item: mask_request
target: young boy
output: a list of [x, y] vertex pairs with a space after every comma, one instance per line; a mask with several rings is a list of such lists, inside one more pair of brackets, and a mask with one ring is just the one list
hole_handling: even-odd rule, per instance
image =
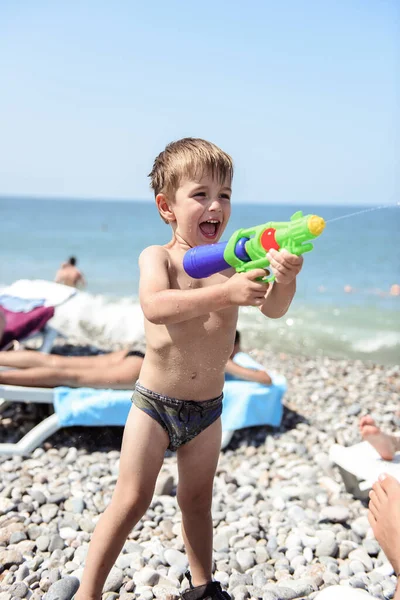
[[220, 451], [222, 398], [225, 366], [232, 352], [239, 306], [257, 306], [266, 317], [279, 318], [287, 311], [295, 292], [296, 276], [301, 269], [302, 258], [283, 252], [271, 251], [271, 267], [277, 282], [271, 286], [256, 280], [267, 273], [261, 269], [239, 274], [229, 270], [202, 280], [194, 280], [185, 273], [182, 264], [184, 254], [190, 247], [218, 242], [225, 230], [231, 211], [232, 159], [215, 145], [200, 139], [187, 138], [170, 144], [156, 159], [150, 177], [159, 214], [172, 228], [172, 240], [164, 246], [149, 246], [140, 255], [140, 300], [145, 318], [146, 354], [132, 400], [133, 405], [126, 424], [121, 451], [119, 478], [111, 501], [94, 531], [80, 588], [75, 600], [99, 600], [106, 577], [118, 556], [129, 533], [146, 511], [152, 499], [154, 488], [167, 448], [177, 451], [179, 479], [176, 497], [182, 513], [182, 532], [188, 556], [190, 589], [181, 595], [184, 600], [222, 600], [231, 598], [212, 577], [212, 548], [213, 526], [211, 512], [213, 481]]

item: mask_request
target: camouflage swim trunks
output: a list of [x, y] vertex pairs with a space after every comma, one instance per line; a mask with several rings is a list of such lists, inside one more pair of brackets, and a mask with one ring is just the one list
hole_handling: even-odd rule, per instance
[[135, 390], [132, 397], [133, 404], [150, 416], [161, 425], [168, 434], [170, 442], [168, 449], [174, 451], [194, 438], [219, 418], [222, 412], [222, 394], [216, 398], [206, 401], [187, 401], [179, 400], [153, 392], [136, 383]]

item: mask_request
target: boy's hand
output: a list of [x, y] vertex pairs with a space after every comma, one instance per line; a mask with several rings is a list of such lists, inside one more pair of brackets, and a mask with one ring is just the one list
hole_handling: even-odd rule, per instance
[[270, 268], [275, 277], [276, 282], [285, 285], [289, 284], [294, 280], [301, 270], [303, 263], [303, 257], [292, 254], [285, 249], [279, 251], [272, 249], [268, 251], [267, 257], [270, 262]]
[[261, 306], [265, 300], [266, 294], [269, 284], [261, 281], [256, 281], [257, 278], [264, 277], [269, 273], [262, 269], [254, 269], [248, 272], [234, 274], [224, 285], [226, 285], [230, 301], [233, 305], [244, 306]]

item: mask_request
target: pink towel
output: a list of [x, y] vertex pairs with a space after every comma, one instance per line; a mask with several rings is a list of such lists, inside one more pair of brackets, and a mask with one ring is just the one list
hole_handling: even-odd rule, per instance
[[5, 347], [11, 340], [21, 340], [28, 336], [41, 330], [45, 325], [54, 315], [54, 307], [45, 307], [41, 306], [34, 309], [27, 313], [21, 312], [13, 312], [1, 307], [0, 310], [4, 313], [6, 322], [5, 328], [3, 336], [0, 340], [0, 349]]

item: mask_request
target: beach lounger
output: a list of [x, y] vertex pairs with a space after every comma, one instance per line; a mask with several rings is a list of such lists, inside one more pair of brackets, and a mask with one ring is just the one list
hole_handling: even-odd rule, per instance
[[53, 405], [55, 412], [33, 428], [22, 439], [15, 443], [0, 443], [0, 455], [26, 455], [30, 453], [58, 430], [64, 427], [75, 426], [124, 426], [131, 406], [132, 390], [110, 390], [87, 388], [70, 388], [66, 387], [48, 388], [35, 388], [20, 386], [0, 385], [0, 413], [12, 403], [43, 404]]
[[50, 319], [54, 316], [55, 308], [68, 300], [76, 294], [76, 289], [64, 285], [42, 280], [19, 280], [1, 291], [0, 298], [0, 309], [5, 317], [6, 324], [0, 343], [0, 350], [7, 348], [13, 340], [25, 343], [35, 338], [41, 337], [41, 344], [38, 349], [46, 353], [50, 351], [59, 332], [49, 324]]
[[[37, 425], [25, 435], [22, 439], [15, 443], [0, 443], [0, 454], [5, 455], [19, 455], [24, 456], [29, 454], [55, 432], [60, 428], [59, 420], [56, 414], [54, 413]], [[54, 390], [47, 388], [33, 388], [21, 386], [2, 385], [0, 388], [0, 415], [6, 407], [15, 402], [30, 404], [52, 404], [54, 400]]]
[[[132, 390], [106, 390], [102, 389], [61, 387], [55, 388], [32, 388], [20, 386], [0, 385], [0, 411], [13, 402], [49, 404], [54, 406], [54, 413], [30, 431], [18, 442], [0, 444], [0, 455], [27, 455], [60, 428], [72, 426], [124, 426], [131, 406]], [[226, 381], [224, 388], [224, 402], [222, 422], [223, 436], [222, 449], [227, 445], [236, 429], [261, 425], [279, 426], [282, 418], [282, 397], [286, 389], [286, 380], [278, 375], [274, 386], [265, 386], [255, 383], [237, 380]]]
[[331, 448], [329, 455], [332, 462], [338, 466], [341, 475], [347, 491], [352, 494], [355, 498], [362, 499], [368, 499], [368, 492], [381, 473], [387, 473], [400, 480], [400, 452], [397, 453], [392, 461], [387, 461], [381, 458], [377, 451], [367, 442], [365, 441], [349, 447], [345, 447], [335, 443]]
[[5, 328], [0, 343], [0, 350], [6, 350], [12, 341], [26, 342], [31, 339], [40, 335], [42, 336], [42, 342], [39, 349], [43, 352], [49, 352], [58, 334], [56, 330], [52, 328], [48, 325], [48, 321], [54, 316], [54, 308], [41, 306], [34, 308], [28, 312], [18, 312], [10, 311], [1, 306], [0, 309], [5, 317]]
[[[280, 426], [283, 414], [282, 398], [287, 388], [287, 383], [284, 376], [277, 374], [271, 373], [272, 385], [268, 386], [258, 383], [241, 380], [228, 374], [225, 375], [224, 396], [222, 418], [222, 449], [228, 446], [236, 430], [249, 427], [268, 425], [275, 428]], [[256, 361], [247, 353], [239, 352], [234, 356], [233, 361], [242, 367], [257, 370], [262, 370], [266, 368]]]

